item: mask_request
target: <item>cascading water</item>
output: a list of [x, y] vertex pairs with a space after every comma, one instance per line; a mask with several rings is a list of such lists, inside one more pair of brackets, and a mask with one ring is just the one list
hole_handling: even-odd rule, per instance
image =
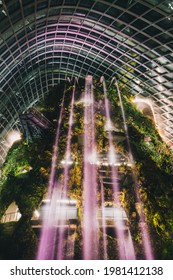
[[56, 135], [56, 137], [53, 151], [51, 171], [50, 176], [48, 188], [48, 199], [49, 203], [44, 211], [43, 224], [41, 236], [37, 255], [37, 259], [42, 259], [40, 260], [49, 259], [64, 259], [64, 242], [63, 242], [66, 229], [65, 226], [66, 218], [66, 214], [63, 203], [67, 196], [69, 169], [68, 160], [70, 155], [71, 143], [71, 139], [73, 119], [74, 100], [75, 88], [75, 84], [74, 86], [72, 96], [71, 107], [69, 121], [69, 125], [67, 138], [67, 142], [63, 172], [63, 180], [59, 180], [55, 185], [55, 177], [58, 159], [58, 147], [60, 134], [60, 130], [62, 119], [63, 106], [64, 102], [65, 90], [64, 94], [60, 113]]
[[63, 111], [65, 94], [65, 89], [64, 91], [63, 98], [62, 100], [60, 113], [58, 123], [56, 134], [55, 141], [53, 148], [52, 158], [51, 169], [48, 186], [48, 199], [50, 203], [45, 212], [44, 211], [43, 224], [41, 234], [38, 251], [37, 254], [37, 259], [52, 259], [52, 249], [50, 245], [46, 246], [45, 244], [51, 244], [52, 240], [54, 240], [55, 233], [55, 229], [53, 228], [55, 224], [55, 221], [52, 221], [53, 217], [55, 217], [54, 214], [53, 214], [56, 208], [56, 200], [58, 196], [59, 198], [59, 192], [57, 195], [57, 191], [55, 194], [54, 188], [54, 186], [56, 190], [56, 181], [55, 179], [56, 169], [58, 158], [58, 149], [59, 145], [60, 131], [62, 120]]
[[69, 224], [68, 231], [68, 235], [66, 249], [66, 259], [70, 260], [74, 259], [74, 250], [75, 246], [76, 230], [76, 226], [74, 230]]
[[94, 117], [94, 103], [93, 90], [92, 77], [87, 75], [85, 82], [84, 109], [84, 171], [83, 178], [84, 176], [83, 185], [83, 229], [83, 257], [85, 260], [94, 259], [98, 259], [98, 231], [97, 210], [97, 185], [96, 170], [96, 166], [90, 162], [90, 156], [96, 153], [95, 134]]
[[56, 184], [58, 185], [55, 185], [53, 190], [52, 191], [52, 195], [51, 199], [49, 199], [47, 204], [45, 207], [44, 211], [43, 224], [41, 237], [38, 251], [37, 258], [39, 260], [49, 260], [54, 259], [56, 252], [55, 254], [55, 249], [57, 245], [57, 228], [59, 220], [62, 218], [63, 212], [62, 214], [60, 210], [61, 190], [59, 190], [60, 183]]
[[63, 98], [62, 100], [60, 112], [58, 123], [56, 134], [55, 141], [53, 148], [52, 161], [51, 166], [51, 170], [49, 179], [48, 188], [48, 196], [50, 199], [52, 191], [52, 190], [54, 186], [55, 180], [56, 167], [58, 160], [58, 150], [59, 144], [60, 132], [62, 120], [64, 104], [65, 93], [65, 89], [64, 91]]
[[[109, 259], [107, 231], [107, 220], [110, 221], [110, 217], [105, 210], [110, 210], [105, 208], [104, 191], [104, 183], [102, 179], [105, 178], [103, 174], [108, 171], [111, 177], [111, 182], [113, 197], [113, 207], [111, 208], [115, 232], [116, 236], [119, 259], [125, 259], [132, 260], [136, 258], [130, 231], [126, 222], [121, 216], [123, 210], [119, 196], [120, 190], [118, 179], [119, 174], [116, 167], [117, 159], [117, 154], [114, 147], [114, 142], [112, 131], [114, 127], [111, 120], [110, 107], [109, 101], [107, 97], [107, 91], [104, 76], [102, 79], [104, 94], [104, 105], [106, 116], [106, 127], [108, 142], [108, 158], [106, 170], [104, 169], [99, 171], [99, 162], [97, 156], [95, 129], [95, 112], [97, 105], [94, 101], [93, 83], [92, 76], [87, 76], [85, 80], [85, 90], [82, 100], [84, 107], [83, 151], [83, 165], [80, 167], [83, 168], [83, 187], [81, 220], [82, 232], [82, 244], [83, 260], [99, 259], [100, 250], [99, 245], [99, 232], [98, 213], [101, 213], [101, 220], [100, 224], [102, 228], [103, 254], [100, 258]], [[69, 122], [65, 154], [64, 158], [61, 162], [62, 171], [62, 175], [61, 179], [56, 180], [56, 171], [58, 163], [58, 150], [63, 111], [64, 95], [62, 103], [53, 151], [51, 169], [48, 188], [48, 195], [40, 241], [38, 250], [37, 259], [60, 259], [73, 259], [75, 254], [75, 244], [76, 232], [78, 225], [72, 225], [68, 222], [66, 203], [68, 195], [69, 186], [69, 165], [72, 161], [71, 154], [71, 144], [74, 110], [74, 99], [76, 87], [76, 79], [75, 81], [72, 94], [69, 117]], [[140, 214], [140, 224], [146, 259], [153, 259], [148, 230], [145, 221], [143, 208]], [[129, 140], [128, 130], [120, 92], [117, 84], [116, 84], [120, 101], [125, 131], [127, 139], [130, 159], [132, 166], [134, 166], [134, 162]], [[99, 209], [97, 198], [98, 185], [97, 177], [100, 171], [100, 188], [101, 208]], [[139, 195], [138, 188], [136, 187], [136, 195], [141, 206]], [[136, 186], [137, 178], [134, 169], [133, 171]]]
[[[69, 177], [69, 164], [71, 152], [71, 143], [72, 131], [73, 119], [74, 103], [75, 87], [75, 83], [73, 87], [73, 88], [71, 105], [69, 121], [69, 125], [67, 138], [67, 142], [65, 156], [63, 172], [63, 187], [62, 200], [64, 200], [67, 198], [67, 194]], [[63, 243], [65, 233], [65, 229], [63, 225], [66, 223], [65, 219], [61, 218], [60, 221], [59, 236], [58, 241], [57, 258], [58, 260], [62, 260], [64, 257], [64, 241]]]
[[138, 211], [138, 213], [140, 217], [139, 229], [140, 229], [142, 236], [144, 250], [146, 259], [148, 260], [152, 260], [154, 258], [153, 255], [150, 238], [148, 231], [148, 227], [145, 221], [144, 211], [143, 209], [141, 200], [139, 194], [137, 179], [137, 176], [135, 170], [135, 165], [133, 156], [129, 139], [129, 135], [128, 130], [125, 113], [122, 100], [121, 95], [118, 84], [116, 80], [116, 78], [113, 78], [111, 82], [112, 83], [114, 79], [115, 81], [115, 85], [117, 89], [119, 99], [120, 103], [121, 111], [123, 120], [124, 128], [126, 135], [127, 142], [129, 155], [132, 167], [132, 172], [135, 185], [135, 190], [137, 202], [138, 203], [140, 204], [140, 211]]
[[[130, 238], [129, 241], [131, 240], [131, 244], [127, 244], [130, 245], [131, 251], [127, 251], [125, 247], [127, 243], [126, 241], [125, 230], [124, 230], [126, 227], [123, 220], [119, 218], [118, 213], [118, 211], [115, 211], [114, 221], [115, 223], [115, 229], [117, 238], [119, 257], [121, 259], [135, 259], [135, 253], [132, 241]], [[108, 154], [109, 158], [109, 162], [111, 166], [112, 186], [113, 189], [114, 203], [117, 208], [121, 203], [120, 202], [118, 193], [120, 192], [118, 183], [117, 178], [118, 177], [117, 172], [115, 168], [116, 160], [116, 153], [114, 148], [113, 141], [112, 133], [110, 129], [107, 130], [108, 134], [108, 143], [109, 149]], [[111, 126], [111, 122], [110, 109], [109, 102], [107, 97], [107, 93], [106, 84], [103, 76], [100, 81], [103, 83], [103, 87], [105, 104], [105, 109], [107, 122], [107, 126], [109, 127]]]
[[108, 259], [107, 246], [107, 242], [106, 227], [105, 213], [105, 209], [104, 204], [105, 203], [104, 196], [104, 188], [102, 178], [101, 180], [101, 205], [102, 217], [101, 215], [102, 220], [103, 236], [103, 244], [104, 256], [104, 260]]

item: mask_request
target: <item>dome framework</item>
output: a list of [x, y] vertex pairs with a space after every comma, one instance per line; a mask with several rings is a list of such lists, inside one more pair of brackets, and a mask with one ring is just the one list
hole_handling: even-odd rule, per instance
[[68, 77], [78, 77], [82, 78], [89, 74], [97, 78], [104, 76], [108, 81], [117, 76], [123, 87], [128, 88], [129, 93], [152, 100], [156, 117], [159, 121], [158, 128], [163, 131], [166, 142], [173, 145], [173, 64], [173, 1], [167, 0], [123, 0], [47, 0], [40, 0], [36, 1], [30, 0], [5, 0], [0, 2], [0, 121], [1, 163], [7, 154], [6, 137], [10, 129], [20, 129], [19, 115], [25, 112], [45, 96], [49, 89]]

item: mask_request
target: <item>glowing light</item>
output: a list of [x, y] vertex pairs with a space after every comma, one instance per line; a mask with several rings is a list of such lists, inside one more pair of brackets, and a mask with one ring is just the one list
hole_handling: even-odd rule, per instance
[[90, 97], [86, 96], [83, 100], [84, 105], [87, 106], [91, 106], [93, 103], [93, 101]]
[[170, 2], [169, 5], [169, 7], [172, 11], [173, 9], [173, 2]]
[[[67, 199], [69, 198], [65, 199], [61, 199], [59, 200], [58, 198], [56, 202], [58, 203], [72, 205], [70, 204], [75, 204], [76, 205], [77, 204], [76, 200], [72, 199]], [[48, 203], [52, 200], [48, 199], [45, 199], [41, 201], [44, 203]]]
[[88, 155], [88, 160], [90, 163], [91, 164], [95, 164], [99, 161], [97, 159], [97, 155], [96, 151], [93, 151], [92, 153]]
[[114, 148], [112, 145], [108, 148], [110, 149], [108, 154], [109, 162], [110, 165], [114, 165], [115, 161], [116, 163], [115, 154]]
[[83, 97], [78, 101], [76, 102], [77, 106], [79, 104], [83, 104], [84, 107], [87, 106], [85, 107], [90, 106], [93, 104], [93, 99], [90, 98], [92, 97], [86, 96], [84, 97]]
[[160, 74], [162, 74], [166, 72], [166, 69], [162, 66], [158, 66], [155, 70]]
[[92, 83], [93, 77], [91, 75], [87, 75], [86, 78], [87, 83], [90, 84]]
[[101, 76], [100, 81], [100, 83], [103, 83], [104, 79], [104, 76]]
[[73, 163], [73, 161], [71, 160], [62, 160], [61, 163], [63, 165], [72, 165]]
[[120, 163], [114, 163], [114, 166], [120, 166], [122, 164]]
[[62, 165], [70, 165], [74, 163], [72, 158], [71, 157], [70, 153], [71, 152], [67, 151], [65, 157], [61, 162]]
[[26, 168], [22, 168], [20, 171], [20, 173], [24, 174], [30, 171], [31, 169], [32, 171], [32, 167], [30, 166]]
[[115, 128], [112, 123], [110, 119], [107, 119], [105, 126], [105, 130], [107, 131], [111, 131], [115, 130]]
[[158, 91], [164, 91], [164, 87], [163, 86], [159, 84], [158, 86], [157, 84], [157, 88], [160, 90]]
[[134, 85], [134, 89], [139, 92], [143, 92], [142, 88], [139, 86], [135, 84]]
[[159, 82], [160, 83], [164, 82], [165, 80], [160, 74], [159, 76], [158, 74], [157, 79]]
[[136, 79], [135, 82], [138, 84], [140, 84], [140, 80]]
[[149, 136], [145, 136], [144, 139], [145, 142], [151, 142], [151, 138]]
[[148, 99], [140, 98], [136, 97], [133, 101], [133, 103], [140, 103], [147, 104], [150, 108], [151, 109], [155, 124], [157, 125], [157, 120], [156, 122], [155, 114], [153, 108], [152, 101]]
[[21, 135], [19, 131], [15, 130], [12, 130], [12, 132], [11, 130], [7, 136], [7, 141], [10, 147], [11, 146], [12, 146], [14, 142], [15, 142], [21, 139]]
[[38, 210], [35, 210], [34, 212], [34, 216], [35, 218], [39, 218], [40, 216], [40, 214]]
[[2, 8], [2, 12], [6, 17], [7, 15], [7, 14], [5, 10], [3, 9]]

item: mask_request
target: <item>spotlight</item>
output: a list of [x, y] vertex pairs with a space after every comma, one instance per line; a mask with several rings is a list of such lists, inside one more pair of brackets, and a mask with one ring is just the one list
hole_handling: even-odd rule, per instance
[[9, 132], [7, 136], [7, 141], [10, 147], [11, 146], [12, 146], [14, 142], [15, 142], [21, 139], [21, 135], [19, 131], [15, 130], [13, 130]]

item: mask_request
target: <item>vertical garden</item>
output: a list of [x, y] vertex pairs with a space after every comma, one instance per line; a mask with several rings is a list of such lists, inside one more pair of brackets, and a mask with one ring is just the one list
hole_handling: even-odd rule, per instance
[[[126, 118], [126, 124], [128, 129], [129, 143], [125, 132], [120, 103], [116, 87], [111, 85], [107, 91], [109, 101], [111, 105], [110, 113], [113, 127], [112, 131], [114, 150], [128, 161], [129, 157], [129, 144], [133, 155], [135, 166], [132, 167], [123, 163], [116, 167], [120, 189], [119, 205], [125, 210], [127, 217], [127, 225], [131, 233], [137, 259], [145, 259], [142, 249], [142, 239], [140, 231], [140, 212], [142, 207], [148, 228], [155, 259], [172, 259], [173, 243], [173, 208], [172, 204], [173, 194], [173, 158], [172, 151], [162, 140], [152, 119], [145, 116], [133, 105], [133, 96], [129, 95], [128, 91], [120, 87], [123, 106]], [[45, 100], [37, 105], [37, 110], [45, 116], [50, 122], [51, 126], [37, 137], [29, 140], [23, 136], [22, 140], [13, 144], [2, 167], [2, 172], [0, 184], [0, 217], [2, 218], [10, 204], [15, 202], [21, 214], [20, 220], [0, 224], [0, 259], [35, 259], [40, 237], [40, 229], [33, 228], [33, 212], [39, 208], [43, 199], [47, 198], [47, 189], [49, 180], [54, 142], [64, 91], [65, 95], [59, 145], [59, 156], [56, 168], [56, 177], [58, 181], [64, 178], [62, 164], [66, 148], [73, 85], [61, 85], [51, 89]], [[68, 198], [76, 200], [78, 211], [78, 219], [75, 223], [76, 227], [74, 251], [74, 259], [82, 259], [82, 230], [83, 208], [83, 139], [84, 123], [82, 98], [84, 90], [83, 83], [76, 85], [72, 132], [71, 139], [71, 155], [72, 163], [69, 168], [68, 193]], [[95, 138], [97, 149], [97, 154], [102, 156], [108, 153], [108, 131], [105, 127], [106, 120], [103, 87], [100, 82], [94, 80], [94, 102]], [[99, 227], [99, 259], [103, 257], [103, 246], [104, 234], [107, 234], [108, 259], [118, 259], [118, 254], [116, 250], [117, 239], [110, 229], [105, 232]], [[108, 208], [114, 206], [112, 190], [105, 184], [104, 189], [104, 201]], [[102, 207], [101, 192], [100, 167], [98, 163], [97, 170], [97, 198], [98, 208]], [[109, 174], [109, 168], [104, 166], [104, 172]], [[137, 188], [140, 200], [136, 195]], [[64, 240], [65, 245], [68, 240]]]

